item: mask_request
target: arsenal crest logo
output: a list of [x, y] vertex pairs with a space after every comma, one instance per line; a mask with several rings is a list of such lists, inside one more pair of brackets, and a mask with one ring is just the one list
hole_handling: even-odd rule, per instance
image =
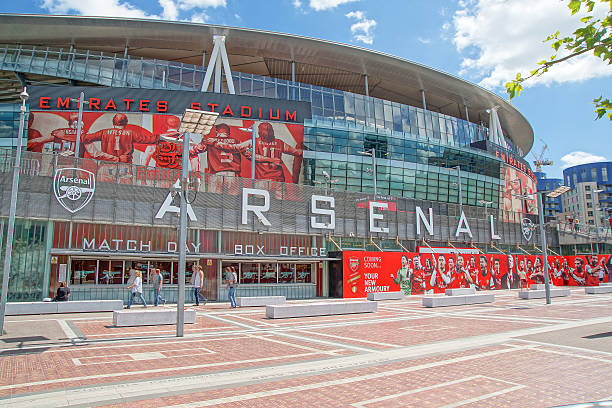
[[77, 168], [63, 168], [56, 171], [53, 184], [54, 193], [59, 203], [69, 212], [74, 213], [85, 207], [93, 197], [95, 189], [95, 175], [89, 171]]
[[532, 221], [528, 218], [523, 218], [521, 223], [521, 227], [522, 233], [524, 237], [527, 241], [530, 241], [532, 237], [533, 231], [535, 228], [535, 226]]
[[349, 258], [348, 262], [351, 272], [356, 272], [359, 268], [359, 258], [355, 256]]

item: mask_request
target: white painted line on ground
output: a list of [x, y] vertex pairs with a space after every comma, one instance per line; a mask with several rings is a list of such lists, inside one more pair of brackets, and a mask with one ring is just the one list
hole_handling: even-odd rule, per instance
[[345, 336], [334, 335], [325, 333], [316, 332], [305, 330], [300, 330], [299, 333], [306, 333], [310, 335], [320, 336], [334, 338], [346, 341], [354, 342], [359, 343], [365, 343], [370, 344], [387, 347], [402, 347], [402, 345], [395, 344], [385, 343], [378, 341], [372, 341], [363, 339], [359, 339]]
[[347, 384], [404, 374], [411, 372], [419, 371], [454, 363], [467, 361], [515, 351], [511, 349], [506, 349], [455, 358], [432, 363], [428, 363], [410, 367], [376, 373], [350, 377], [339, 379], [279, 389], [239, 395], [191, 403], [174, 405], [165, 408], [194, 408], [214, 405], [248, 400], [250, 399], [261, 398], [327, 387]]
[[572, 357], [583, 359], [591, 360], [601, 362], [612, 364], [612, 360], [594, 357], [567, 352], [542, 348], [543, 347], [538, 347], [536, 350], [539, 352], [543, 352], [548, 353], [555, 354]]
[[65, 320], [57, 320], [57, 322], [62, 330], [66, 335], [68, 339], [71, 339], [80, 338], [67, 323]]
[[[522, 343], [527, 343], [534, 344], [556, 348], [562, 348], [576, 351], [581, 352], [585, 352], [591, 354], [600, 354], [612, 357], [612, 352], [609, 352], [584, 348], [580, 347], [564, 345], [560, 344], [543, 342], [518, 338], [514, 340]], [[540, 350], [540, 348], [537, 349]]]
[[468, 399], [454, 403], [443, 406], [439, 408], [453, 408], [464, 405], [472, 403], [481, 401], [486, 399], [518, 390], [527, 387], [523, 385], [518, 385], [513, 387], [498, 391], [487, 394], [481, 396]]
[[248, 337], [256, 338], [257, 339], [277, 343], [275, 344], [280, 344], [313, 352], [316, 352], [324, 354], [335, 354], [335, 352], [331, 353], [326, 350], [317, 349], [312, 347], [307, 346], [294, 343], [287, 342], [280, 340], [274, 338], [270, 336], [260, 336], [253, 334], [248, 334]]

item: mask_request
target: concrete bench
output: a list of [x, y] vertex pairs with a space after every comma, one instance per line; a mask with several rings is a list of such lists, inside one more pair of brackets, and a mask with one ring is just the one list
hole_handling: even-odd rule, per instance
[[422, 303], [423, 307], [430, 307], [428, 308], [437, 307], [465, 305], [474, 304], [491, 303], [495, 301], [495, 295], [488, 293], [484, 294], [463, 295], [443, 296], [438, 296], [422, 297]]
[[[177, 310], [121, 310], [113, 312], [113, 325], [118, 327], [133, 326], [169, 325], [174, 325], [177, 321]], [[184, 310], [184, 320], [185, 324], [194, 324], [196, 320], [196, 310]]]
[[585, 287], [585, 294], [595, 294], [612, 293], [612, 286], [595, 286], [591, 287]]
[[304, 317], [331, 315], [363, 313], [377, 312], [377, 302], [365, 301], [350, 301], [348, 302], [331, 302], [309, 303], [298, 304], [270, 305], [266, 306], [266, 317], [273, 319], [281, 318]]
[[403, 299], [404, 295], [405, 294], [401, 291], [396, 291], [392, 292], [381, 292], [367, 293], [367, 300], [371, 301], [388, 300], [396, 300]]
[[538, 284], [531, 284], [529, 287], [530, 290], [544, 290], [545, 288], [545, 284], [541, 284], [542, 283]]
[[123, 300], [91, 300], [89, 301], [76, 301], [54, 302], [12, 302], [6, 304], [6, 315], [19, 315], [42, 314], [71, 313], [94, 312], [107, 312], [123, 309]]
[[254, 297], [237, 297], [236, 302], [237, 306], [242, 307], [250, 307], [261, 306], [274, 305], [285, 304], [286, 300], [285, 296], [256, 296]]
[[456, 288], [452, 289], [446, 289], [445, 291], [445, 295], [449, 296], [470, 295], [475, 295], [476, 293], [476, 289], [474, 288]]
[[[538, 299], [547, 297], [543, 288], [542, 290], [537, 290], [519, 291], [519, 299]], [[563, 297], [570, 296], [570, 289], [560, 288], [550, 288], [550, 297]]]

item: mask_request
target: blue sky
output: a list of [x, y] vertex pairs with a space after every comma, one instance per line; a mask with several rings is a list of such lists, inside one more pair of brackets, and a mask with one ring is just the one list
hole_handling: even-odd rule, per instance
[[[95, 15], [158, 18], [253, 28], [301, 35], [360, 46], [391, 54], [441, 70], [481, 85], [505, 97], [503, 84], [521, 70], [524, 74], [534, 68], [536, 62], [550, 56], [552, 50], [541, 40], [558, 29], [569, 35], [578, 25], [578, 17], [571, 17], [565, 1], [553, 0], [428, 0], [266, 0], [159, 0], [155, 1], [133, 0], [23, 0], [19, 2], [3, 2], [0, 13], [21, 13]], [[605, 119], [594, 121], [592, 99], [606, 93], [612, 97], [612, 68], [593, 57], [586, 57], [554, 70], [540, 80], [532, 81], [525, 92], [512, 102], [533, 126], [536, 138], [532, 152], [540, 153], [545, 142], [548, 146], [545, 157], [554, 161], [554, 165], [544, 169], [550, 177], [561, 177], [562, 167], [597, 160], [612, 160], [612, 123]], [[605, 4], [594, 11], [600, 16], [607, 11]]]

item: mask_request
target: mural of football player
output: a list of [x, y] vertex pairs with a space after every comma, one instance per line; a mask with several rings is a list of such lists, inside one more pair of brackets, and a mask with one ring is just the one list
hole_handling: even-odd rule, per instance
[[469, 274], [472, 282], [470, 287], [477, 288], [479, 284], [479, 274], [478, 269], [476, 265], [476, 259], [474, 255], [470, 255], [470, 261], [468, 267]]
[[465, 261], [463, 255], [457, 255], [457, 272], [459, 284], [459, 287], [467, 288], [468, 287], [472, 287], [473, 283], [468, 269], [465, 265]]
[[479, 258], [480, 272], [478, 276], [479, 282], [478, 288], [481, 290], [486, 290], [490, 289], [491, 281], [491, 277], [488, 271], [487, 263], [488, 264], [487, 259], [485, 255], [481, 254]]
[[414, 270], [412, 282], [411, 281], [412, 294], [422, 294], [425, 289], [425, 285], [423, 275], [423, 269], [421, 265], [419, 255], [413, 257], [413, 264]]
[[451, 281], [450, 271], [446, 270], [446, 262], [445, 258], [443, 254], [439, 254], [437, 260], [437, 264], [432, 275], [430, 279], [430, 285], [434, 288], [434, 292], [442, 292], [450, 285]]
[[241, 141], [230, 135], [230, 126], [224, 123], [220, 123], [215, 126], [215, 135], [209, 135], [202, 138], [201, 142], [190, 151], [190, 157], [194, 157], [203, 152], [207, 152], [208, 166], [206, 170], [207, 173], [227, 176], [238, 176], [241, 168], [241, 156], [239, 152], [240, 147], [238, 147]]
[[[43, 135], [39, 132], [33, 129], [31, 130], [37, 133], [36, 137], [30, 137], [30, 129], [28, 132], [28, 149], [32, 151], [55, 151], [67, 155], [74, 154], [75, 149], [78, 121], [78, 113], [70, 113], [68, 119], [68, 127], [53, 130], [49, 135]], [[29, 126], [33, 123], [34, 115], [30, 113]], [[83, 136], [83, 129], [80, 134]]]
[[[144, 144], [156, 144], [159, 140], [159, 135], [148, 134], [127, 128], [128, 122], [128, 116], [122, 113], [116, 113], [112, 119], [113, 127], [100, 130], [94, 133], [85, 134], [82, 138], [83, 142], [87, 147], [89, 144], [89, 151], [95, 159], [124, 163], [132, 163], [135, 143]], [[101, 145], [101, 149], [94, 147], [92, 150], [91, 143], [99, 141]]]
[[[501, 269], [501, 261], [498, 257], [494, 257], [492, 261], [491, 274], [490, 285], [490, 289], [502, 289], [502, 284], [506, 279], [506, 274]], [[505, 286], [504, 289], [508, 289]]]
[[410, 259], [405, 255], [401, 255], [401, 265], [397, 272], [395, 278], [392, 273], [390, 275], [392, 279], [396, 284], [400, 285], [400, 289], [404, 294], [409, 295], [411, 292], [411, 282], [413, 275], [413, 271], [410, 265]]
[[46, 141], [40, 132], [32, 127], [35, 117], [34, 113], [30, 112], [28, 116], [28, 135], [27, 150], [30, 151], [40, 153], [43, 151], [43, 147], [45, 143], [51, 141], [52, 139], [50, 136]]
[[584, 286], [586, 282], [585, 277], [584, 264], [584, 260], [579, 256], [575, 256], [574, 263], [575, 269], [570, 268], [569, 273], [571, 278], [572, 278], [576, 285]]
[[433, 254], [431, 254], [431, 258], [427, 257], [425, 259], [425, 265], [423, 268], [423, 278], [425, 285], [425, 294], [433, 294], [435, 285], [435, 277], [432, 279], [436, 262]]
[[[268, 122], [263, 122], [258, 125], [258, 137], [255, 141], [255, 178], [259, 180], [267, 180], [281, 182], [292, 182], [292, 179], [286, 179], [283, 169], [282, 155], [286, 154], [298, 157], [302, 157], [302, 149], [293, 147], [281, 140], [276, 138], [272, 124]], [[221, 147], [230, 151], [239, 151], [244, 153], [246, 157], [250, 158], [252, 154], [251, 148], [252, 140], [247, 140], [239, 144], [233, 145], [222, 145]]]
[[[585, 273], [585, 284], [588, 286], [596, 286], [599, 284], [600, 280], [603, 281], [603, 271], [598, 261], [598, 256], [593, 254], [587, 258], [588, 262], [584, 267]], [[600, 270], [601, 272], [601, 279], [600, 276]]]
[[531, 274], [528, 276], [530, 280], [534, 282], [539, 284], [544, 283], [544, 275], [541, 258], [538, 256], [536, 256]]

